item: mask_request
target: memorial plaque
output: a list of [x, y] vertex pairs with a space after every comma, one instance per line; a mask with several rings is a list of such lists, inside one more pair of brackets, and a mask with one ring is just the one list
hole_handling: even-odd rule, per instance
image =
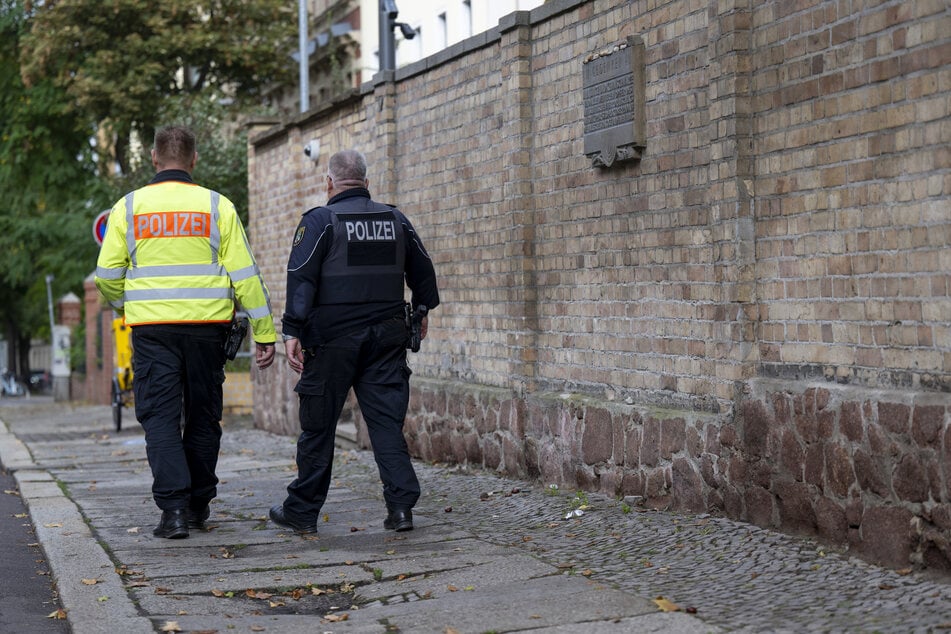
[[641, 155], [640, 151], [646, 144], [644, 102], [645, 89], [644, 48], [642, 40], [635, 36], [628, 36], [626, 40], [607, 50], [589, 55], [583, 62], [584, 152], [596, 167], [609, 167], [619, 161], [639, 159]]

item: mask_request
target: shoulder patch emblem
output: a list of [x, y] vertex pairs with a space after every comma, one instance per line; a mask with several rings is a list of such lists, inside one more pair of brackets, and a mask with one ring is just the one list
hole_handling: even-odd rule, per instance
[[296, 247], [302, 240], [304, 236], [306, 227], [304, 226], [299, 226], [295, 234], [293, 242], [293, 246]]

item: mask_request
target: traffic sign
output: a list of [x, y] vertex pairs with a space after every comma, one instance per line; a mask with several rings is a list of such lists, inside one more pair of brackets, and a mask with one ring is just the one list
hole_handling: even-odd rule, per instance
[[102, 245], [105, 235], [108, 217], [110, 213], [111, 209], [106, 209], [97, 216], [93, 223], [92, 229], [94, 238], [98, 246]]

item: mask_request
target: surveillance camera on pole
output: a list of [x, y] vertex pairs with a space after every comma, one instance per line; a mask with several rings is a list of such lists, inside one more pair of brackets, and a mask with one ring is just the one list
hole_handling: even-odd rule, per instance
[[379, 55], [381, 71], [395, 70], [395, 45], [394, 28], [399, 27], [404, 39], [413, 39], [417, 32], [407, 23], [395, 22], [399, 12], [394, 0], [379, 0]]
[[400, 22], [394, 24], [399, 27], [404, 38], [410, 40], [414, 38], [417, 34], [415, 30], [407, 23]]

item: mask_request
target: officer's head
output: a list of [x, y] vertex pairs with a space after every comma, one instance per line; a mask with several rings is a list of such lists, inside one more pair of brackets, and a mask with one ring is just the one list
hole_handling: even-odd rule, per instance
[[332, 155], [329, 161], [327, 179], [328, 194], [332, 196], [341, 191], [355, 187], [368, 187], [366, 159], [363, 154], [355, 150], [343, 150]]
[[155, 133], [154, 144], [151, 153], [153, 165], [156, 170], [179, 169], [192, 172], [197, 159], [195, 134], [187, 127], [174, 125], [161, 128]]

